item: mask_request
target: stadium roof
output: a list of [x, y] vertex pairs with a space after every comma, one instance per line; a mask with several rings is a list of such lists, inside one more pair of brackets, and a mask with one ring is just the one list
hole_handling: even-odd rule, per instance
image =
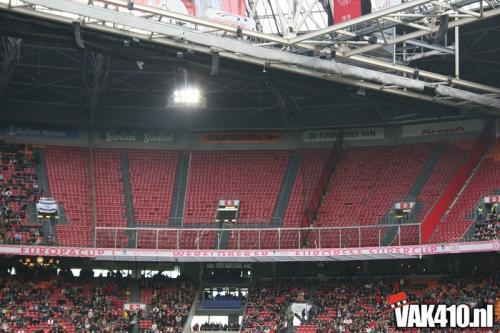
[[[384, 84], [375, 85], [366, 79], [337, 75], [320, 75], [296, 66], [279, 64], [262, 57], [262, 62], [236, 55], [226, 56], [223, 49], [204, 53], [199, 45], [161, 36], [149, 39], [137, 38], [135, 31], [120, 32], [103, 23], [100, 27], [87, 16], [82, 27], [71, 24], [75, 17], [65, 20], [50, 11], [31, 5], [31, 0], [11, 8], [1, 0], [0, 5], [1, 64], [0, 91], [1, 120], [101, 127], [138, 127], [204, 129], [244, 129], [267, 128], [290, 129], [300, 128], [386, 125], [430, 119], [483, 117], [497, 114], [499, 109], [429, 92], [428, 85], [422, 92], [409, 94], [413, 84], [421, 82], [441, 85], [442, 77], [449, 77], [452, 82], [442, 88], [461, 87], [480, 97], [496, 100], [496, 89], [500, 90], [500, 39], [496, 37], [500, 30], [500, 20], [494, 2], [484, 6], [489, 10], [476, 21], [474, 15], [465, 13], [471, 7], [460, 7], [471, 22], [460, 27], [460, 81], [454, 77], [454, 29], [450, 29], [442, 46], [431, 44], [423, 37], [410, 40], [414, 44], [397, 43], [396, 55], [406, 58], [405, 64], [398, 61], [395, 69], [385, 68], [388, 56], [395, 56], [377, 44], [371, 45], [362, 39], [375, 32], [360, 34], [355, 38], [333, 43], [331, 33], [311, 38], [314, 48], [306, 46], [287, 50], [287, 54], [316, 59], [325, 46], [345, 54], [328, 63], [358, 66], [365, 61], [364, 71], [374, 70], [381, 74], [398, 75], [398, 82], [411, 84], [409, 88]], [[207, 106], [198, 110], [183, 110], [167, 105], [167, 99], [179, 83], [186, 80], [201, 87]], [[282, 38], [272, 29], [256, 37], [265, 39]], [[217, 74], [213, 75], [212, 60], [221, 51]], [[404, 32], [399, 25], [396, 30], [400, 36], [421, 31], [414, 27]], [[252, 44], [253, 49], [275, 51], [276, 45], [260, 49]], [[359, 24], [347, 27], [358, 34]], [[423, 77], [426, 70], [438, 79]], [[364, 55], [360, 49], [375, 48]], [[257, 10], [257, 16], [266, 16], [266, 12]], [[223, 42], [235, 40], [218, 36]], [[372, 20], [362, 22], [366, 29]], [[488, 86], [469, 86], [469, 82]], [[317, 15], [325, 15], [318, 6]], [[408, 67], [415, 72], [404, 74]], [[349, 52], [357, 54], [352, 57], [346, 56]], [[84, 45], [77, 45], [79, 37]], [[347, 52], [344, 45], [351, 45]]]

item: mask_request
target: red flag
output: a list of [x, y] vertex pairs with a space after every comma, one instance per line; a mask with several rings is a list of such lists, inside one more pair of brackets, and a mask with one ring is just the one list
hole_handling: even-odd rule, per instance
[[400, 293], [393, 294], [388, 296], [387, 302], [390, 307], [393, 308], [398, 307], [407, 303], [407, 294], [404, 292], [398, 292]]

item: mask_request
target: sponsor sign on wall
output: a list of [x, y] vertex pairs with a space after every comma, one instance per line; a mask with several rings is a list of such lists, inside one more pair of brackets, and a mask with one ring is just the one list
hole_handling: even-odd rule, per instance
[[8, 137], [38, 138], [61, 139], [75, 139], [78, 135], [78, 131], [71, 129], [56, 129], [40, 127], [36, 127], [16, 126], [13, 125], [5, 127], [0, 127], [0, 135]]
[[[344, 140], [359, 140], [384, 139], [384, 128], [380, 127], [375, 127], [373, 128], [367, 128], [345, 129], [342, 130]], [[303, 142], [330, 142], [335, 141], [341, 130], [337, 129], [326, 129], [324, 130], [319, 130], [307, 131], [303, 132], [302, 137]]]
[[281, 134], [273, 133], [249, 132], [248, 133], [242, 132], [224, 132], [220, 133], [207, 133], [201, 134], [201, 142], [208, 144], [266, 144], [277, 143], [281, 140], [282, 136]]
[[423, 124], [403, 126], [402, 129], [402, 137], [417, 137], [439, 135], [459, 134], [461, 133], [481, 131], [485, 125], [482, 120], [477, 119], [475, 120], [455, 121]]
[[113, 143], [128, 143], [151, 144], [172, 144], [178, 142], [178, 135], [174, 132], [145, 130], [147, 131], [137, 131], [115, 130], [105, 130], [100, 132], [100, 137], [104, 142]]

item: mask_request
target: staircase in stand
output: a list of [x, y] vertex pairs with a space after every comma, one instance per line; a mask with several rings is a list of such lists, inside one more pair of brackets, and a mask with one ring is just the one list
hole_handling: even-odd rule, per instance
[[172, 196], [172, 201], [169, 218], [169, 227], [180, 227], [182, 224], [182, 219], [184, 212], [184, 205], [187, 185], [189, 172], [190, 158], [190, 152], [183, 152], [179, 154], [176, 168], [176, 172], [175, 179]]
[[270, 226], [275, 227], [281, 227], [283, 223], [284, 216], [287, 208], [294, 184], [297, 176], [297, 172], [299, 168], [301, 157], [300, 151], [295, 151], [289, 159], [288, 164], [286, 168], [284, 177], [278, 196], [274, 209]]
[[[133, 207], [132, 190], [130, 178], [129, 167], [129, 161], [128, 156], [125, 151], [120, 152], [121, 177], [123, 185], [124, 197], [125, 201], [124, 202], [126, 214], [127, 223], [127, 227], [132, 228], [136, 228], [135, 216]], [[134, 231], [128, 231], [127, 233], [129, 236], [129, 242], [128, 247], [135, 248], [136, 239], [136, 235]]]

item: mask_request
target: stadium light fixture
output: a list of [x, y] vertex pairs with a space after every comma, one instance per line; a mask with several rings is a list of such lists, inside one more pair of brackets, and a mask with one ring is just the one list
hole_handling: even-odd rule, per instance
[[202, 105], [202, 98], [201, 91], [197, 88], [189, 87], [191, 88], [184, 88], [176, 90], [173, 93], [170, 104], [174, 106], [190, 107], [194, 107]]

